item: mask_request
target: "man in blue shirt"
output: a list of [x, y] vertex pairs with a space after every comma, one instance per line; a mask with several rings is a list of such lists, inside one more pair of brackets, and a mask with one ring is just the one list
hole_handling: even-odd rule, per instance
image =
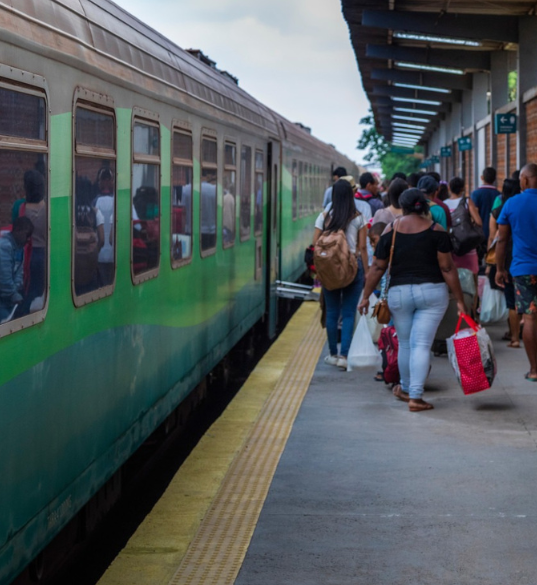
[[494, 185], [496, 178], [496, 170], [492, 167], [488, 167], [483, 170], [481, 178], [483, 183], [480, 187], [472, 192], [471, 198], [477, 207], [482, 220], [483, 231], [486, 237], [486, 241], [488, 241], [489, 233], [489, 225], [490, 215], [494, 201], [500, 193]]
[[521, 170], [520, 177], [521, 193], [507, 200], [497, 221], [498, 225], [498, 239], [496, 247], [496, 259], [497, 267], [496, 282], [502, 289], [509, 276], [505, 268], [506, 245], [510, 237], [514, 240], [510, 272], [514, 279], [516, 292], [516, 304], [518, 312], [524, 314], [523, 340], [530, 366], [530, 371], [524, 376], [528, 380], [537, 382], [537, 164], [528, 164]]

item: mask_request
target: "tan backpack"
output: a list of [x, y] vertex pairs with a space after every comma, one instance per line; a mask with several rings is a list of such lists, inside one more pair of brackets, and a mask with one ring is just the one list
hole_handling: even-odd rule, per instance
[[343, 288], [352, 283], [356, 276], [358, 267], [356, 256], [349, 249], [346, 236], [345, 231], [341, 230], [331, 233], [325, 230], [320, 235], [314, 247], [314, 263], [317, 275], [323, 286], [328, 290], [333, 290]]

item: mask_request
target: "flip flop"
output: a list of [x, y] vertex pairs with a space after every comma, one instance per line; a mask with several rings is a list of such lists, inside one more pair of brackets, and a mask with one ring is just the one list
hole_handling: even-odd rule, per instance
[[374, 380], [378, 382], [384, 382], [384, 377], [382, 372], [380, 371], [374, 376]]
[[524, 376], [526, 380], [533, 382], [537, 382], [537, 376], [535, 377], [531, 377], [530, 374], [532, 372], [529, 372]]
[[397, 399], [407, 403], [411, 400], [408, 394], [403, 391], [400, 385], [397, 385], [393, 387], [392, 392], [393, 394]]
[[513, 348], [519, 348], [521, 347], [519, 342], [517, 341], [512, 341], [506, 345], [508, 346], [506, 347]]
[[411, 405], [409, 405], [409, 411], [414, 412], [419, 412], [434, 409], [434, 405], [423, 401], [423, 402]]

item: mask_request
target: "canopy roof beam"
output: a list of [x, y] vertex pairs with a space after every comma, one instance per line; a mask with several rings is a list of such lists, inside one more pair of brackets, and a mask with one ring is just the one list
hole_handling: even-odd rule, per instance
[[520, 17], [505, 15], [475, 14], [454, 14], [443, 12], [430, 12], [371, 10], [365, 9], [362, 14], [362, 25], [372, 27], [409, 32], [424, 33], [450, 37], [455, 37], [480, 41], [484, 39], [506, 43], [518, 43], [519, 37], [518, 21]]
[[438, 73], [410, 71], [404, 71], [396, 69], [372, 69], [371, 78], [377, 80], [383, 80], [401, 83], [417, 85], [421, 85], [425, 87], [452, 89], [464, 90], [465, 89], [472, 89], [472, 76], [467, 74], [463, 76]]

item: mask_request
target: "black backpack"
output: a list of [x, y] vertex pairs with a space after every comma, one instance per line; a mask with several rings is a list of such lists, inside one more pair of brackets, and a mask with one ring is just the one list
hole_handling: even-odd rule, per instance
[[485, 240], [485, 236], [482, 227], [475, 224], [472, 219], [468, 207], [468, 203], [465, 197], [463, 197], [456, 209], [451, 214], [452, 226], [450, 231], [450, 235], [455, 255], [459, 256], [463, 256], [472, 250], [477, 249]]

